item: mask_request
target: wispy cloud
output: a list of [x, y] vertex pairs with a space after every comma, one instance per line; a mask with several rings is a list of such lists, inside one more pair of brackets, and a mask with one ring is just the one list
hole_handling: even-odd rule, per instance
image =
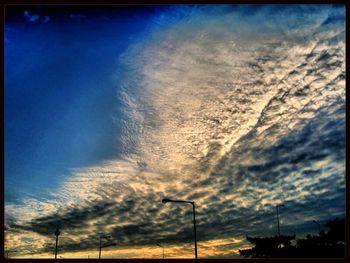
[[50, 16], [37, 14], [33, 13], [32, 14], [27, 10], [26, 9], [23, 13], [23, 15], [27, 22], [33, 23], [37, 22], [46, 23], [50, 21]]

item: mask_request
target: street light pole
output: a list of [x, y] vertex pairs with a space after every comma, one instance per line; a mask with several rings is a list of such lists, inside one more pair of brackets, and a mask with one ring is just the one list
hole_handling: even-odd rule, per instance
[[58, 241], [58, 237], [60, 234], [60, 232], [58, 228], [57, 228], [55, 232], [56, 239], [55, 252], [55, 259], [57, 259], [57, 251]]
[[195, 251], [195, 259], [198, 259], [197, 246], [196, 228], [195, 209], [195, 202], [193, 201], [174, 200], [168, 199], [164, 199], [163, 198], [162, 203], [172, 202], [183, 203], [187, 203], [192, 204], [193, 208], [193, 217], [194, 231], [194, 235]]
[[101, 259], [101, 235], [99, 238], [99, 259]]
[[107, 244], [103, 246], [102, 245], [102, 238], [107, 238], [105, 239], [112, 237], [108, 235], [109, 236], [100, 236], [99, 239], [99, 259], [101, 259], [101, 252], [102, 248], [113, 246], [115, 246], [118, 244], [114, 243]]
[[279, 216], [279, 212], [278, 207], [284, 207], [284, 205], [282, 204], [280, 205], [276, 205], [276, 209], [277, 219], [277, 224], [278, 232], [278, 236], [280, 236], [280, 231]]
[[318, 221], [314, 220], [312, 222], [316, 224], [317, 224], [318, 228], [318, 231], [320, 234], [321, 230], [320, 223]]
[[9, 253], [12, 252], [10, 253], [14, 252], [18, 252], [15, 250], [7, 250], [6, 253], [8, 259], [9, 257]]
[[194, 229], [194, 233], [195, 249], [195, 256], [196, 260], [198, 258], [197, 251], [197, 243], [196, 230], [196, 226], [195, 211], [195, 202], [193, 202], [195, 201], [191, 202], [193, 207], [193, 217]]
[[164, 245], [158, 244], [156, 244], [157, 246], [162, 247], [163, 251], [163, 260], [165, 258], [164, 255]]

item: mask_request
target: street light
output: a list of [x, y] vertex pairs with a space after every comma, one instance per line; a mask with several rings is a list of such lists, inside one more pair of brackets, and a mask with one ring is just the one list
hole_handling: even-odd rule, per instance
[[56, 238], [55, 253], [55, 259], [57, 259], [57, 249], [58, 241], [58, 237], [60, 234], [60, 232], [58, 228], [57, 228], [54, 234], [55, 234]]
[[312, 220], [313, 223], [317, 224], [318, 228], [318, 232], [320, 233], [321, 231], [321, 227], [319, 222], [315, 220]]
[[107, 239], [111, 237], [112, 236], [107, 235], [109, 236], [100, 236], [99, 239], [99, 259], [101, 259], [101, 252], [102, 248], [111, 247], [109, 246], [114, 246], [118, 245], [116, 243], [112, 243], [108, 244], [102, 246], [102, 238], [103, 238]]
[[157, 246], [162, 247], [163, 251], [163, 260], [164, 258], [164, 246], [160, 244], [156, 244]]
[[192, 204], [193, 210], [193, 217], [194, 231], [194, 235], [195, 251], [195, 256], [196, 260], [198, 258], [197, 249], [197, 243], [196, 232], [196, 228], [195, 211], [195, 202], [193, 201], [174, 200], [168, 199], [162, 199], [162, 203], [174, 202], [181, 203], [187, 203]]
[[109, 236], [99, 236], [99, 259], [101, 259], [101, 255], [102, 243], [102, 238], [103, 238], [107, 239], [111, 237]]
[[276, 205], [277, 220], [278, 235], [279, 237], [280, 235], [280, 231], [279, 216], [279, 212], [278, 207], [284, 207], [284, 204], [279, 204], [281, 205]]
[[7, 250], [6, 252], [8, 260], [9, 258], [9, 253], [16, 252], [18, 251], [15, 250]]

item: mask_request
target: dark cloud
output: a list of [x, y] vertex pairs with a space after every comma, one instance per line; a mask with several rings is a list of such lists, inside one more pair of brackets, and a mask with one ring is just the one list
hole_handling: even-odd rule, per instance
[[82, 207], [70, 209], [66, 212], [60, 211], [56, 214], [38, 218], [34, 220], [27, 225], [20, 226], [16, 225], [12, 226], [25, 230], [33, 231], [46, 236], [52, 236], [54, 231], [58, 228], [67, 229], [79, 229], [87, 227], [86, 222], [94, 218], [98, 218], [107, 214], [110, 213], [110, 210], [115, 208], [115, 204], [109, 201], [96, 201], [94, 205], [89, 207]]
[[[287, 201], [277, 195], [285, 205], [281, 214], [282, 218], [288, 215], [289, 221], [285, 227], [281, 226], [281, 230], [297, 231], [304, 228], [306, 218], [312, 218], [317, 215], [319, 210], [326, 211], [336, 207], [338, 212], [343, 211], [345, 203], [344, 198], [344, 188], [340, 192], [341, 186], [334, 179], [338, 174], [331, 175], [326, 177], [320, 177], [321, 173], [332, 169], [332, 166], [321, 167], [317, 169], [311, 168], [314, 162], [330, 159], [337, 160], [344, 160], [345, 133], [344, 135], [345, 122], [343, 118], [335, 119], [330, 116], [326, 119], [323, 111], [301, 130], [292, 132], [278, 141], [270, 147], [249, 149], [250, 142], [253, 138], [246, 140], [240, 150], [229, 153], [211, 175], [207, 179], [193, 183], [190, 189], [195, 192], [187, 195], [187, 199], [192, 200], [207, 198], [205, 202], [211, 204], [206, 208], [197, 206], [197, 221], [198, 237], [200, 241], [246, 234], [274, 234], [274, 224], [275, 210], [272, 204], [265, 206], [263, 212], [259, 212], [251, 206], [243, 209], [235, 199], [223, 201], [222, 197], [238, 191], [242, 199], [256, 199], [257, 203], [265, 194], [257, 194], [255, 188], [249, 189], [255, 182], [257, 187], [268, 192], [275, 192], [277, 188], [284, 192], [299, 196], [301, 190], [312, 194], [298, 200]], [[168, 214], [161, 213], [161, 205], [153, 206], [160, 203], [160, 196], [149, 193], [144, 197], [147, 201], [140, 204], [141, 196], [129, 197], [120, 203], [124, 205], [116, 209], [116, 204], [108, 202], [101, 202], [92, 207], [83, 209], [75, 209], [58, 217], [52, 216], [36, 219], [31, 225], [33, 231], [48, 235], [53, 235], [48, 229], [53, 229], [58, 222], [62, 223], [67, 230], [77, 228], [87, 227], [84, 223], [89, 219], [111, 215], [111, 220], [115, 215], [120, 222], [134, 222], [121, 227], [115, 227], [111, 233], [124, 245], [150, 245], [157, 241], [165, 243], [180, 242], [190, 242], [192, 237], [191, 206], [174, 205]], [[234, 162], [237, 152], [253, 154], [249, 158], [263, 156], [265, 160], [264, 164], [242, 165]], [[287, 182], [278, 183], [294, 172], [300, 173], [300, 178], [319, 178], [311, 184], [299, 187]], [[321, 220], [327, 220], [328, 213], [324, 213]], [[125, 215], [125, 217], [114, 214], [112, 210]], [[265, 226], [273, 226], [271, 230], [263, 230]], [[328, 190], [319, 194], [314, 194], [319, 190]], [[210, 185], [209, 192], [205, 190]], [[240, 173], [244, 175], [237, 178]], [[242, 186], [247, 189], [240, 189]], [[213, 189], [216, 194], [212, 194]]]

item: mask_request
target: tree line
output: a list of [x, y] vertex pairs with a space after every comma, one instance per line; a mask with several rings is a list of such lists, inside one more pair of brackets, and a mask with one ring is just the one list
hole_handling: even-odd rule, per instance
[[268, 237], [251, 237], [247, 236], [247, 240], [255, 246], [249, 249], [239, 250], [240, 256], [255, 258], [340, 258], [345, 256], [345, 219], [339, 220], [337, 217], [336, 219], [330, 220], [325, 224], [327, 231], [321, 230], [318, 235], [312, 235], [308, 234], [305, 238], [297, 239], [295, 235], [283, 235]]

